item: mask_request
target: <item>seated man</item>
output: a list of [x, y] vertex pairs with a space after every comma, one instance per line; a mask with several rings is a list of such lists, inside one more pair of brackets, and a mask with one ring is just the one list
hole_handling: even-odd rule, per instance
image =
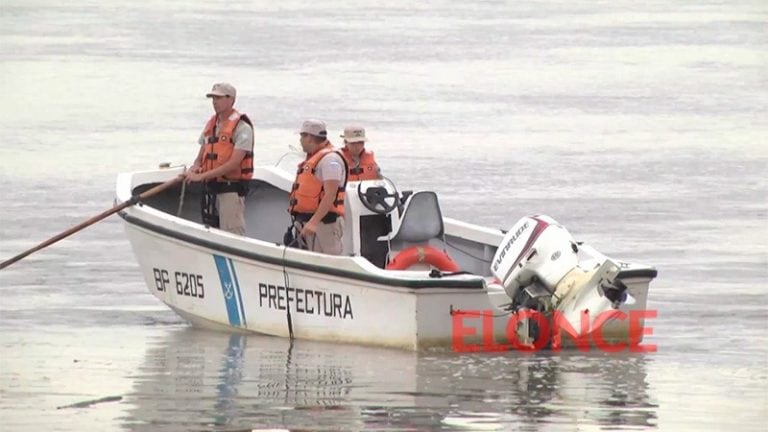
[[344, 129], [344, 134], [340, 136], [344, 139], [345, 146], [341, 151], [348, 165], [348, 181], [357, 181], [377, 179], [381, 178], [381, 172], [379, 167], [374, 158], [373, 152], [365, 149], [364, 147], [366, 140], [364, 128], [359, 126], [350, 126]]

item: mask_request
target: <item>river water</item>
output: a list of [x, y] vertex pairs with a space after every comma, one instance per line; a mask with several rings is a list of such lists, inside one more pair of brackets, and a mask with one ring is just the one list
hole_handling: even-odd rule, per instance
[[272, 164], [298, 140], [295, 132], [305, 117], [323, 118], [334, 135], [351, 122], [364, 124], [384, 173], [404, 188], [438, 191], [445, 216], [506, 229], [525, 214], [550, 214], [579, 239], [616, 258], [656, 265], [660, 276], [651, 285], [649, 307], [659, 312], [647, 341], [658, 346], [656, 353], [632, 354], [406, 352], [210, 332], [192, 328], [148, 294], [118, 218], [107, 219], [0, 272], [0, 430], [6, 431], [369, 430], [514, 430], [537, 431], [639, 430], [765, 430], [768, 419], [768, 31], [768, 3], [761, 1], [635, 1], [511, 2], [227, 1], [4, 0], [0, 5], [0, 87], [2, 94], [0, 180], [0, 258], [6, 259], [110, 207], [118, 172], [154, 168], [159, 162], [190, 163], [196, 154], [196, 139], [212, 108], [204, 95], [214, 81], [230, 81], [238, 88], [237, 106], [255, 121], [258, 163]]

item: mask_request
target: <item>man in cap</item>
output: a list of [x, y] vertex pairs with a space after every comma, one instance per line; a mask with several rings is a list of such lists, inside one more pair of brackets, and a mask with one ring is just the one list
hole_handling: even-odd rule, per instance
[[206, 97], [211, 98], [214, 111], [214, 115], [210, 118], [198, 140], [200, 147], [196, 158], [192, 166], [186, 174], [186, 183], [203, 181], [203, 195], [201, 203], [203, 223], [224, 230], [241, 235], [245, 235], [245, 206], [244, 199], [253, 171], [254, 130], [250, 119], [233, 108], [236, 97], [236, 89], [229, 83], [215, 83]]
[[375, 160], [373, 152], [365, 149], [364, 145], [367, 140], [365, 134], [365, 129], [360, 126], [349, 126], [344, 129], [344, 133], [340, 136], [344, 139], [345, 146], [341, 151], [348, 165], [348, 181], [357, 181], [378, 179], [381, 178], [381, 173], [380, 168]]
[[336, 255], [341, 254], [343, 247], [342, 238], [344, 226], [344, 198], [347, 179], [347, 168], [343, 156], [335, 149], [327, 138], [326, 124], [322, 121], [311, 119], [303, 122], [300, 132], [300, 142], [307, 158], [300, 163], [295, 181], [289, 199], [289, 212], [292, 216], [294, 227], [299, 234], [297, 238], [308, 250]]

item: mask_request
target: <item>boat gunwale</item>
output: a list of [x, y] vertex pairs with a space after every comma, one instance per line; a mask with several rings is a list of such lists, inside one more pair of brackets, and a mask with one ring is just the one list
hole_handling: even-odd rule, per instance
[[[159, 225], [143, 219], [126, 211], [122, 211], [118, 214], [126, 223], [140, 227], [157, 234], [202, 247], [251, 261], [275, 265], [355, 280], [412, 289], [440, 288], [455, 289], [467, 289], [483, 291], [487, 288], [483, 276], [477, 275], [472, 279], [466, 279], [466, 275], [461, 279], [451, 279], [450, 276], [430, 279], [400, 278], [335, 268], [331, 266], [298, 261], [294, 259], [275, 257], [245, 250], [219, 242], [194, 236], [184, 232]], [[276, 244], [271, 247], [282, 248], [285, 246]]]

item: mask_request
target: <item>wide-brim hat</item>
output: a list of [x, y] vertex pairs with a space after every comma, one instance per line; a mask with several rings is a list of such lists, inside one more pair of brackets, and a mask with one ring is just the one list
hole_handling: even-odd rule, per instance
[[346, 142], [352, 143], [357, 142], [366, 142], [365, 129], [360, 126], [349, 126], [344, 129], [344, 133], [339, 137], [343, 138]]

